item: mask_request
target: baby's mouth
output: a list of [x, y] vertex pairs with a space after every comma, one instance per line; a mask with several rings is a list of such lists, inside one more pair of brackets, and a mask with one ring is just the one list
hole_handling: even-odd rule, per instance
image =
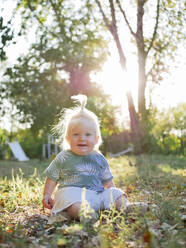
[[78, 144], [78, 146], [83, 147], [87, 146], [85, 145], [87, 144]]

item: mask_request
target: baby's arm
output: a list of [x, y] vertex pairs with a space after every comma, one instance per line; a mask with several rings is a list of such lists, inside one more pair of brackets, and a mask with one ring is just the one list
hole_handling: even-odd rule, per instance
[[104, 188], [107, 189], [111, 187], [115, 187], [115, 185], [113, 181], [111, 180], [108, 181], [104, 183], [103, 184]]
[[53, 199], [51, 197], [52, 194], [57, 184], [57, 183], [53, 181], [49, 178], [47, 176], [44, 188], [43, 200], [42, 201], [44, 207], [50, 209], [52, 209], [53, 205]]

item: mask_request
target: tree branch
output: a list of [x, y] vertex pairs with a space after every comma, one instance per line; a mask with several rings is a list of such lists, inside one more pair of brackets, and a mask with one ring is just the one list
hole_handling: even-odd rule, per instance
[[120, 40], [118, 34], [117, 28], [115, 15], [115, 11], [114, 7], [113, 0], [109, 0], [110, 5], [110, 9], [112, 18], [112, 20], [111, 24], [110, 24], [108, 19], [104, 13], [101, 5], [99, 0], [95, 0], [98, 5], [99, 8], [104, 20], [106, 26], [111, 33], [114, 39], [115, 40], [119, 55], [120, 59], [120, 62], [121, 66], [124, 71], [126, 70], [126, 58], [123, 51]]
[[155, 64], [153, 64], [153, 65], [146, 74], [146, 81], [150, 75], [151, 75], [154, 68], [155, 68]]
[[99, 8], [103, 18], [104, 22], [106, 26], [109, 30], [110, 32], [111, 30], [111, 26], [107, 17], [106, 16], [100, 3], [99, 0], [95, 0], [95, 1], [97, 4]]
[[116, 2], [121, 12], [128, 27], [132, 35], [136, 38], [136, 34], [132, 29], [130, 24], [126, 16], [125, 12], [121, 6], [121, 4], [119, 0], [116, 0]]
[[112, 19], [111, 24], [111, 28], [114, 33], [116, 29], [117, 31], [116, 19], [115, 14], [115, 10], [113, 0], [109, 0], [111, 15]]
[[150, 44], [147, 50], [146, 54], [148, 54], [153, 45], [154, 41], [156, 37], [158, 27], [159, 19], [160, 4], [160, 0], [157, 0], [157, 8], [156, 13], [157, 11], [156, 20], [156, 21], [153, 34]]

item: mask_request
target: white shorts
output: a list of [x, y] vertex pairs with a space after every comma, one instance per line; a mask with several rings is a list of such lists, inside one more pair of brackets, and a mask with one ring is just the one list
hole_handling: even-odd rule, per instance
[[115, 202], [117, 198], [124, 194], [124, 192], [120, 189], [113, 187], [106, 189], [102, 192], [97, 192], [92, 190], [84, 189], [86, 188], [74, 187], [66, 187], [59, 189], [55, 194], [54, 201], [54, 205], [52, 209], [52, 215], [54, 215], [64, 210], [73, 204], [77, 202], [78, 202], [82, 203], [84, 198], [88, 203], [90, 208], [95, 210], [96, 211], [106, 209], [110, 209], [111, 205], [111, 204]]

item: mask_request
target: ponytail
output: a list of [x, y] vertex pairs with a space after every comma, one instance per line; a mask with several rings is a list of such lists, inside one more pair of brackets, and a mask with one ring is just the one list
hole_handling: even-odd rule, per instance
[[80, 95], [71, 96], [71, 99], [75, 100], [75, 101], [80, 103], [81, 111], [84, 111], [85, 107], [87, 103], [87, 96], [86, 95], [78, 94]]

